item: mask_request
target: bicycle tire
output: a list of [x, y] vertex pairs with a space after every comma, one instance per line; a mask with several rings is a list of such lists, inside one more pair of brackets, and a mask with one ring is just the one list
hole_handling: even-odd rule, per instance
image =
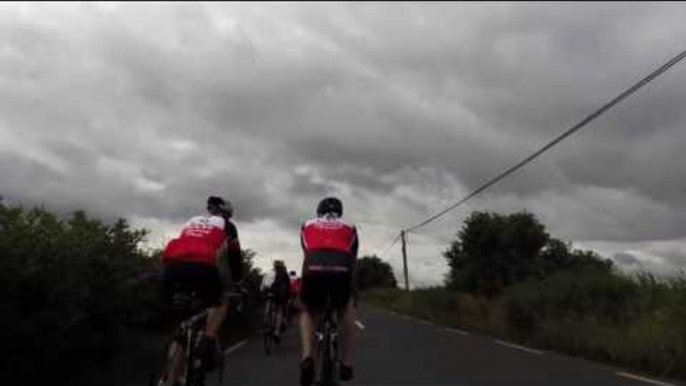
[[319, 356], [320, 366], [319, 372], [320, 376], [320, 386], [331, 386], [335, 384], [334, 378], [335, 374], [334, 369], [335, 363], [333, 359], [334, 352], [332, 350], [332, 337], [331, 324], [327, 318], [324, 325], [323, 334]]
[[187, 369], [185, 386], [204, 386], [205, 382], [205, 370], [202, 362], [203, 358], [202, 357], [203, 353], [197, 353], [197, 345], [199, 337], [195, 334], [194, 335], [189, 348], [188, 359], [186, 362]]
[[274, 340], [273, 341], [274, 323], [274, 319], [273, 302], [269, 300], [266, 305], [265, 311], [265, 315], [263, 325], [263, 334], [265, 351], [267, 356], [270, 356], [272, 351]]

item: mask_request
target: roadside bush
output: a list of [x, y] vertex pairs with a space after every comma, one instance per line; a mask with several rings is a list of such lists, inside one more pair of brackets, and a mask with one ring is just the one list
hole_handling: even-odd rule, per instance
[[636, 304], [639, 284], [627, 277], [600, 270], [587, 269], [579, 271], [562, 271], [554, 274], [543, 280], [531, 280], [507, 289], [503, 296], [504, 307], [508, 324], [521, 334], [532, 334], [543, 320], [552, 318], [559, 319], [573, 319], [608, 325], [622, 324], [636, 314]]
[[159, 264], [137, 247], [146, 235], [145, 231], [132, 229], [124, 219], [108, 224], [90, 218], [83, 212], [76, 212], [64, 220], [44, 209], [25, 210], [19, 207], [10, 207], [0, 204], [0, 311], [0, 338], [13, 359], [10, 363], [3, 361], [4, 374], [20, 373], [26, 382], [38, 382], [40, 377], [49, 375], [54, 380], [61, 372], [72, 371], [67, 364], [105, 358], [116, 349], [120, 330], [126, 326], [148, 324], [156, 313], [159, 284]]

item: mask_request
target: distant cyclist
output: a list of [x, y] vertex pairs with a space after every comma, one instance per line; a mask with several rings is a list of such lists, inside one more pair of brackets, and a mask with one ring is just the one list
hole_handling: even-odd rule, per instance
[[262, 284], [263, 292], [273, 294], [276, 321], [275, 319], [275, 323], [274, 340], [279, 344], [281, 337], [281, 333], [285, 330], [286, 324], [286, 318], [287, 306], [290, 296], [290, 282], [287, 269], [285, 263], [280, 260], [275, 260], [273, 264], [273, 271], [266, 273], [263, 279]]
[[[178, 285], [192, 288], [208, 307], [208, 314], [206, 330], [206, 338], [202, 345], [209, 369], [216, 365], [215, 358], [219, 345], [217, 336], [228, 311], [228, 299], [223, 295], [226, 289], [217, 267], [218, 261], [222, 255], [226, 255], [233, 283], [239, 283], [241, 278], [242, 255], [236, 227], [230, 220], [233, 214], [233, 208], [230, 202], [216, 196], [210, 196], [207, 201], [208, 214], [194, 217], [183, 226], [180, 236], [170, 241], [162, 253], [162, 261], [164, 265], [163, 281], [164, 285], [165, 301], [169, 303]], [[168, 384], [173, 384], [179, 378], [184, 359], [180, 355], [178, 360], [173, 363]]]
[[301, 300], [306, 308], [301, 317], [302, 359], [300, 365], [300, 382], [302, 386], [311, 386], [315, 373], [313, 353], [314, 349], [314, 332], [316, 320], [320, 317], [328, 297], [332, 305], [338, 312], [342, 327], [342, 338], [340, 376], [340, 381], [350, 381], [353, 377], [353, 368], [351, 362], [351, 353], [354, 331], [354, 314], [351, 297], [354, 286], [354, 272], [359, 243], [355, 226], [342, 220], [343, 208], [342, 202], [338, 198], [330, 197], [322, 200], [317, 206], [317, 217], [306, 222], [301, 228], [301, 240], [304, 256], [302, 279]]
[[274, 295], [276, 310], [276, 324], [275, 339], [277, 343], [280, 342], [281, 333], [286, 329], [286, 318], [287, 306], [290, 296], [290, 281], [286, 265], [283, 261], [277, 260], [274, 264], [274, 271], [275, 275], [272, 290]]
[[288, 313], [289, 321], [293, 316], [297, 315], [299, 306], [298, 301], [300, 294], [301, 286], [302, 282], [295, 271], [290, 271], [290, 287], [291, 291], [289, 304], [288, 307]]

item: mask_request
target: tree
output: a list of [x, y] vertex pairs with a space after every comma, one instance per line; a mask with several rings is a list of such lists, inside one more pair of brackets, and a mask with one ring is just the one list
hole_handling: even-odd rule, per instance
[[446, 282], [450, 288], [481, 293], [487, 296], [494, 296], [500, 294], [502, 289], [514, 283], [522, 281], [535, 274], [540, 267], [537, 263], [542, 248], [550, 241], [544, 227], [532, 213], [522, 212], [507, 215], [485, 212], [474, 212], [467, 220], [448, 250], [444, 252], [444, 256], [448, 261], [450, 269]]
[[613, 267], [612, 262], [590, 251], [574, 250], [566, 243], [549, 235], [545, 228], [533, 214], [526, 212], [521, 212], [505, 215], [487, 212], [473, 212], [465, 222], [457, 237], [444, 253], [450, 268], [446, 281], [447, 286], [452, 289], [483, 294], [490, 297], [500, 295], [504, 288], [531, 279], [543, 279], [556, 272], [563, 270], [592, 270], [610, 273]]
[[363, 291], [371, 288], [382, 287], [396, 287], [397, 283], [391, 267], [388, 263], [381, 260], [377, 256], [373, 255], [374, 256], [365, 256], [359, 259], [358, 259], [356, 267], [356, 278], [358, 289]]
[[257, 254], [256, 252], [250, 249], [243, 249], [241, 253], [243, 257], [243, 282], [246, 289], [252, 294], [258, 294], [260, 291], [260, 287], [262, 280], [262, 273], [260, 269], [254, 266], [254, 261]]
[[543, 276], [547, 276], [555, 272], [562, 270], [587, 271], [591, 270], [603, 273], [611, 273], [614, 267], [612, 260], [606, 259], [592, 251], [572, 249], [571, 245], [553, 237], [541, 252], [542, 270]]

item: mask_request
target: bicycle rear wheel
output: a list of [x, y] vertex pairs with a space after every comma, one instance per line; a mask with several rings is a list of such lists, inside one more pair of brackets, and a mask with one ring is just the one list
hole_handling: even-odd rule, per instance
[[332, 336], [333, 334], [332, 327], [329, 321], [327, 320], [324, 325], [322, 339], [320, 343], [318, 357], [319, 366], [318, 367], [320, 379], [319, 384], [321, 386], [331, 386], [335, 385], [335, 353], [333, 345]]
[[275, 330], [274, 329], [275, 319], [273, 303], [270, 299], [267, 303], [265, 307], [265, 313], [263, 325], [263, 334], [264, 344], [266, 355], [270, 356], [273, 347], [274, 341], [273, 335]]

